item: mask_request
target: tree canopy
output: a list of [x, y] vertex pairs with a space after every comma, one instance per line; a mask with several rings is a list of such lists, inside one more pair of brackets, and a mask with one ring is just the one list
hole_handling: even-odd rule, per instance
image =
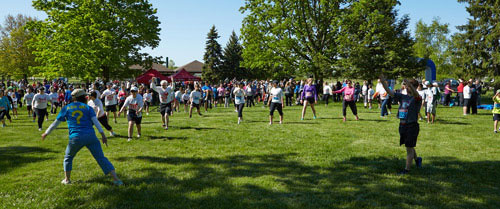
[[157, 10], [146, 0], [129, 0], [125, 1], [107, 0], [69, 0], [65, 1], [55, 0], [34, 0], [33, 5], [35, 9], [46, 12], [48, 16], [47, 20], [34, 22], [29, 28], [36, 34], [32, 39], [31, 44], [36, 50], [35, 54], [41, 66], [36, 68], [41, 74], [47, 77], [61, 76], [87, 78], [101, 77], [105, 79], [129, 77], [131, 72], [128, 67], [133, 64], [149, 65], [158, 60], [140, 51], [146, 47], [156, 48], [159, 43], [160, 23], [156, 15]]
[[9, 15], [5, 18], [5, 22], [3, 26], [0, 26], [0, 74], [9, 76], [13, 76], [17, 78], [30, 76], [33, 74], [32, 67], [38, 66], [33, 53], [33, 48], [28, 46], [28, 41], [33, 35], [24, 27], [30, 22], [36, 19], [20, 14], [16, 16]]
[[205, 49], [206, 51], [204, 55], [204, 64], [202, 74], [203, 79], [207, 81], [214, 82], [219, 81], [223, 79], [221, 71], [221, 63], [222, 65], [221, 59], [222, 55], [221, 46], [218, 42], [217, 39], [220, 37], [214, 24], [207, 35], [206, 47]]

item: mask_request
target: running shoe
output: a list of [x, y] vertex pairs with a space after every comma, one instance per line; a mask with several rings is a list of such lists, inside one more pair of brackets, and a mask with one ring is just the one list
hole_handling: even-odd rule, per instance
[[111, 131], [110, 136], [114, 136], [113, 137], [117, 135], [113, 132], [112, 133]]
[[122, 186], [125, 184], [120, 180], [116, 180], [118, 181], [113, 181], [113, 184], [116, 186]]
[[140, 138], [142, 136], [139, 134], [138, 133], [137, 138]]
[[498, 133], [497, 130], [494, 130], [494, 133]]
[[127, 142], [128, 140], [128, 142], [132, 141], [132, 138], [128, 138]]
[[42, 131], [41, 127], [40, 129], [39, 127], [38, 131]]
[[415, 161], [416, 161], [416, 164], [417, 168], [422, 168], [422, 158], [421, 157], [417, 157]]
[[[3, 123], [1, 127], [4, 128], [7, 126], [4, 124]], [[495, 130], [495, 132], [496, 132], [496, 131]]]
[[405, 175], [409, 173], [410, 171], [405, 169], [404, 170], [399, 172], [398, 175]]
[[315, 116], [313, 116], [313, 119], [317, 119], [317, 117]]
[[304, 120], [304, 118], [301, 118], [301, 120]]
[[71, 181], [64, 179], [61, 181], [61, 184], [67, 185], [71, 184]]
[[168, 130], [169, 128], [167, 126], [163, 129]]

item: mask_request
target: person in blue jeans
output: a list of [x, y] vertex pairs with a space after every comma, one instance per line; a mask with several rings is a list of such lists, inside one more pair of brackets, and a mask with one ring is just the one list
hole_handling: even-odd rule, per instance
[[114, 166], [110, 162], [104, 155], [99, 141], [92, 126], [95, 125], [102, 137], [102, 143], [107, 146], [107, 139], [93, 109], [87, 105], [86, 92], [82, 89], [76, 89], [71, 94], [74, 102], [67, 105], [62, 109], [56, 119], [42, 135], [42, 141], [62, 122], [67, 121], [69, 132], [69, 142], [66, 150], [63, 164], [65, 173], [65, 179], [60, 183], [65, 184], [71, 184], [70, 175], [71, 175], [73, 159], [80, 149], [84, 147], [87, 147], [103, 171], [105, 175], [111, 175], [114, 184], [118, 186], [123, 185], [123, 182], [117, 177]]

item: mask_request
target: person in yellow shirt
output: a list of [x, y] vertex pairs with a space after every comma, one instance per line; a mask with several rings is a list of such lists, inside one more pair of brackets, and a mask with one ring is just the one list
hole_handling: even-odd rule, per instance
[[494, 132], [497, 133], [498, 127], [498, 122], [500, 119], [500, 88], [496, 93], [494, 97], [492, 99], [494, 102], [494, 106], [492, 111], [493, 115], [494, 125]]

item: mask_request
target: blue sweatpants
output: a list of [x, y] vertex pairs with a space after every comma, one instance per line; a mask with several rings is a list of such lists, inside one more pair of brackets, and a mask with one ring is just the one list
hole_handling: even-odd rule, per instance
[[107, 175], [111, 171], [115, 169], [108, 159], [104, 156], [100, 142], [94, 134], [90, 135], [82, 136], [70, 138], [68, 145], [66, 149], [64, 160], [64, 171], [72, 171], [72, 165], [73, 159], [78, 152], [81, 148], [86, 147], [91, 153], [103, 171]]

